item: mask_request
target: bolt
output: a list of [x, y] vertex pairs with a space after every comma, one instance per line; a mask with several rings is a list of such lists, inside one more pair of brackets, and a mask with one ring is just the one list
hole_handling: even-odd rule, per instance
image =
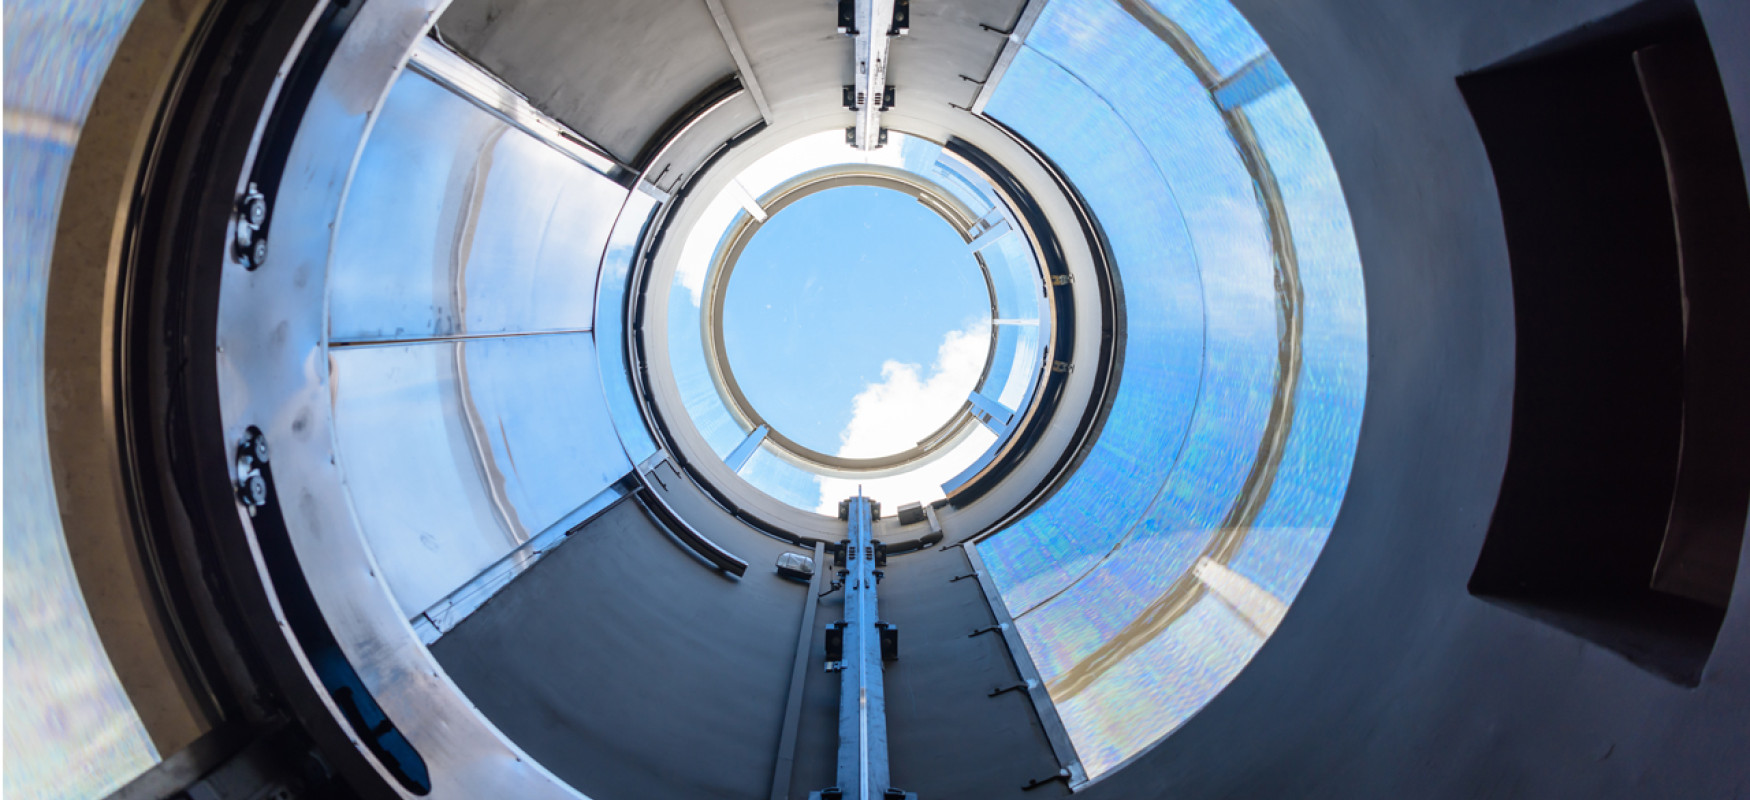
[[251, 440], [249, 444], [251, 454], [258, 465], [266, 464], [269, 460], [269, 446], [264, 436], [256, 435]]
[[261, 475], [257, 474], [249, 477], [245, 482], [242, 493], [244, 502], [252, 506], [263, 506], [267, 500], [268, 488], [265, 480]]
[[264, 236], [255, 239], [250, 248], [249, 259], [251, 269], [257, 268], [264, 264], [268, 254], [266, 237]]

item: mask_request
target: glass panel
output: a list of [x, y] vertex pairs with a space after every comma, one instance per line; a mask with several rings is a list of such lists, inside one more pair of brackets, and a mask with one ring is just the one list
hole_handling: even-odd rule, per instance
[[1020, 341], [1022, 327], [1037, 329], [1036, 326], [996, 325], [992, 328], [995, 338], [988, 374], [976, 390], [994, 399], [998, 399], [1008, 382], [1011, 373], [1027, 366], [1017, 364], [1019, 353], [1017, 347]]
[[[138, 0], [10, 0], [5, 4], [4, 265], [4, 537], [4, 729], [4, 796], [10, 798], [92, 798], [105, 796], [160, 761], [158, 753], [105, 653], [77, 580], [64, 536], [45, 433], [44, 332], [50, 261], [74, 142], [104, 73], [139, 4]], [[32, 125], [32, 117], [52, 124]]]
[[977, 215], [981, 215], [994, 206], [995, 202], [991, 194], [987, 192], [984, 178], [954, 157], [944, 155], [925, 168], [913, 170], [918, 174], [932, 179], [964, 203]]
[[[1365, 384], [1364, 300], [1353, 234], [1330, 160], [1297, 92], [1286, 86], [1252, 99], [1240, 119], [1225, 119], [1202, 82], [1169, 47], [1113, 3], [1060, 0], [1049, 5], [988, 108], [1055, 159], [1085, 195], [1107, 231], [1125, 288], [1130, 334], [1120, 392], [1107, 426], [1083, 468], [1039, 512], [979, 546], [1091, 777], [1110, 770], [1182, 724], [1243, 668], [1305, 580], [1336, 515], [1352, 464]], [[1279, 339], [1286, 331], [1276, 298], [1275, 261], [1257, 182], [1247, 169], [1237, 134], [1255, 136], [1280, 189], [1302, 284], [1302, 358], [1283, 455], [1273, 475], [1255, 469], [1280, 374]], [[1242, 19], [1226, 3], [1160, 3], [1225, 74], [1266, 52]], [[1163, 442], [1159, 422], [1135, 410], [1173, 398], [1194, 402], [1181, 444]], [[1204, 339], [1153, 330], [1187, 294], [1198, 297]], [[1230, 523], [1246, 481], [1255, 477], [1269, 494], [1249, 526]], [[1178, 250], [1137, 248], [1137, 231], [1171, 227]], [[1110, 167], [1152, 166], [1156, 182], [1103, 172]], [[1138, 269], [1166, 252], [1190, 270]], [[1263, 589], [1245, 604], [1221, 592], [1235, 583]], [[1176, 353], [1197, 356], [1196, 368], [1162, 363]], [[1134, 506], [1139, 487], [1152, 491], [1143, 511]]]
[[[159, 756], [113, 668], [92, 621], [64, 539], [45, 432], [43, 329], [50, 259], [63, 187], [74, 148], [69, 143], [45, 141], [9, 132], [4, 136], [5, 263], [4, 623], [6, 643], [4, 671], [5, 797], [102, 797], [158, 762]], [[8, 60], [17, 30], [7, 7]]]
[[1275, 174], [1292, 227], [1303, 292], [1303, 358], [1294, 423], [1272, 493], [1243, 548], [1228, 566], [1289, 602], [1305, 580], [1328, 535], [1348, 484], [1365, 398], [1367, 354], [1364, 288], [1356, 243], [1336, 173], [1314, 123], [1297, 90], [1285, 86], [1244, 109]]
[[1124, 287], [1128, 321], [1125, 371], [1104, 432], [1079, 470], [1041, 509], [993, 539], [981, 550], [1012, 611], [1020, 613], [1065, 587], [1113, 548], [1142, 517], [1158, 493], [1184, 440], [1201, 382], [1204, 314], [1196, 251], [1173, 196], [1149, 152], [1115, 111], [1076, 77], [1029, 47], [1016, 57], [987, 109], [1052, 157], [1082, 193], [1105, 228]]
[[981, 425], [975, 424], [967, 427], [959, 440], [949, 444], [930, 461], [909, 467], [907, 472], [876, 477], [861, 476], [852, 478], [820, 477], [820, 504], [817, 510], [822, 514], [836, 515], [838, 501], [855, 495], [860, 487], [866, 497], [880, 502], [886, 514], [895, 513], [900, 505], [915, 502], [929, 503], [946, 497], [942, 485], [953, 479], [985, 453], [998, 441], [996, 435]]
[[1253, 59], [1267, 52], [1266, 45], [1237, 9], [1228, 2], [1205, 0], [1149, 0], [1152, 6], [1183, 29], [1216, 69], [1218, 75], [1225, 78]]
[[[798, 508], [817, 511], [823, 506], [819, 476], [800, 468], [772, 452], [770, 444], [762, 444], [739, 473], [741, 477], [754, 487], [776, 499]], [[833, 502], [835, 515], [837, 498]]]
[[[1264, 641], [1232, 609], [1212, 596], [1205, 595], [1170, 627], [1117, 664], [1098, 682], [1076, 696], [1056, 701], [1058, 710], [1090, 777], [1107, 772], [1175, 730], [1225, 688], [1252, 657]], [[1029, 651], [1037, 654], [1032, 639], [1028, 639]]]
[[[694, 425], [718, 458], [726, 458], [750, 431], [735, 420], [710, 373], [703, 345], [699, 310], [687, 293], [677, 291], [670, 294], [669, 349], [672, 369], [682, 403]], [[669, 424], [681, 424], [681, 420], [673, 420]]]
[[629, 355], [626, 340], [629, 284], [640, 238], [659, 207], [655, 200], [642, 192], [632, 192], [621, 212], [607, 246], [600, 279], [595, 336], [598, 344], [603, 388], [611, 415], [629, 460], [637, 465], [656, 452], [657, 448], [635, 396]]
[[998, 319], [1037, 320], [1042, 318], [1043, 289], [1041, 273], [1027, 240], [1016, 227], [1016, 231], [983, 250], [981, 254], [990, 273], [993, 286], [997, 294]]
[[598, 386], [593, 341], [588, 333], [410, 345], [349, 348], [332, 351], [338, 448], [361, 526], [403, 611], [411, 618], [463, 584], [535, 533], [567, 514], [632, 468], [615, 442], [612, 422]]
[[1003, 384], [990, 384], [1001, 389], [995, 396], [998, 402], [1018, 412], [1023, 411], [1031, 396], [1043, 368], [1042, 356], [1041, 325], [1023, 325], [1019, 326], [1000, 326], [999, 333], [1012, 333], [1014, 340], [1013, 364]]
[[611, 225], [627, 194], [624, 188], [411, 70], [395, 83], [362, 155], [341, 222], [330, 272], [331, 339], [338, 341], [407, 339], [464, 334], [589, 329], [593, 322], [597, 272]]

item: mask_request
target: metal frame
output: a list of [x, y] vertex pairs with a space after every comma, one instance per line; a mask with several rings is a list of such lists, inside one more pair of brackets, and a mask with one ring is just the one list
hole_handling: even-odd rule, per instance
[[[963, 404], [945, 423], [913, 447], [885, 457], [849, 458], [826, 454], [799, 444], [768, 424], [748, 400], [735, 377], [724, 343], [722, 311], [730, 279], [743, 251], [763, 224], [748, 214], [737, 219], [717, 249], [708, 272], [704, 304], [701, 309], [702, 338], [711, 375], [726, 406], [745, 430], [768, 427], [773, 452], [811, 471], [833, 474], [889, 470], [917, 463], [947, 449], [945, 445], [958, 441], [971, 424], [970, 404]], [[916, 196], [921, 204], [943, 218], [966, 242], [978, 218], [949, 192], [912, 173], [866, 165], [841, 165], [798, 176], [758, 200], [768, 217], [817, 192], [849, 186], [871, 186]], [[996, 292], [989, 270], [977, 253], [973, 253], [985, 281], [992, 318], [989, 347], [980, 373], [979, 384], [989, 373], [996, 346]]]
[[[275, 112], [276, 123], [294, 131], [279, 164], [276, 152], [252, 152], [232, 191], [240, 196], [255, 171], [267, 169], [282, 177], [270, 192], [274, 246], [265, 262], [251, 272], [235, 261], [225, 265], [216, 300], [216, 391], [225, 452], [234, 451], [246, 430], [258, 427], [273, 444], [272, 498], [255, 510], [233, 500], [235, 518], [254, 555], [256, 580], [276, 599], [301, 590], [322, 629], [327, 631], [359, 683], [424, 764], [432, 797], [579, 798], [579, 794], [539, 766], [489, 723], [447, 677], [416, 636], [393, 599], [359, 530], [345, 481], [334, 456], [334, 419], [329, 397], [325, 307], [327, 258], [350, 180], [375, 115], [418, 42], [444, 7], [444, 0], [376, 0], [358, 5], [302, 103]], [[319, 709], [349, 732], [350, 745], [370, 772], [352, 774], [358, 788], [386, 796], [415, 797], [409, 786], [388, 768], [352, 713], [318, 688]], [[288, 657], [310, 687], [323, 687], [323, 680], [284, 604], [274, 600]]]
[[415, 44], [408, 67], [587, 167], [626, 186], [637, 171], [613, 157], [607, 150], [593, 143], [571, 128], [539, 110], [522, 95], [499, 78], [434, 38], [425, 36]]
[[[1027, 233], [1041, 253], [1052, 253], [1074, 284], [1099, 286], [1101, 291], [1057, 292], [1063, 299], [1052, 307], [1085, 319], [1101, 319], [1099, 333], [1075, 340], [1066, 360], [1109, 364], [1100, 368], [1051, 373], [1054, 402], [1086, 410], [1077, 426], [1047, 425], [1049, 415], [1033, 414], [1040, 424], [1017, 429], [1033, 446], [1018, 451], [1013, 442], [998, 457], [980, 461], [981, 478], [975, 491], [939, 514], [946, 536], [959, 540], [997, 528], [1056, 489], [1066, 465], [1078, 463], [1089, 440], [1088, 425], [1096, 431], [1110, 405], [1116, 370], [1114, 343], [1122, 341], [1123, 311], [1115, 280], [1102, 274], [1107, 270], [1100, 230], [1086, 217], [1085, 208], [1056, 168], [1002, 126], [981, 116], [953, 115], [955, 134], [945, 148], [964, 161], [967, 152], [995, 162], [993, 153], [1008, 158], [1004, 172], [1011, 185], [1008, 191], [1026, 199], [1037, 221], [1019, 219]], [[704, 206], [686, 199], [722, 188], [742, 169], [797, 136], [813, 133], [829, 123], [823, 121], [776, 131], [753, 129], [725, 143], [681, 183], [644, 239], [630, 283], [632, 331], [628, 338], [638, 398], [648, 426], [679, 468], [730, 518], [790, 543], [838, 535], [836, 520], [790, 506], [753, 488], [722, 463], [685, 419], [666, 355], [666, 297], [680, 248], [666, 245], [671, 234], [695, 224]], [[992, 480], [986, 468], [1001, 461], [1004, 479]], [[1057, 229], [1078, 230], [1083, 235], [1058, 241]], [[1033, 187], [1045, 187], [1043, 196], [1032, 196]], [[976, 163], [968, 162], [976, 171], [989, 173]]]
[[962, 547], [994, 618], [996, 626], [1014, 663], [1053, 752], [1066, 774], [1069, 787], [1073, 792], [1088, 783], [1088, 778], [1066, 728], [1004, 602], [999, 589], [990, 575], [974, 542], [968, 542]]
[[860, 150], [871, 150], [883, 145], [881, 114], [883, 110], [890, 51], [889, 40], [895, 0], [855, 0], [855, 16], [858, 28], [854, 33], [854, 88], [856, 99], [856, 122], [849, 135], [850, 144]]

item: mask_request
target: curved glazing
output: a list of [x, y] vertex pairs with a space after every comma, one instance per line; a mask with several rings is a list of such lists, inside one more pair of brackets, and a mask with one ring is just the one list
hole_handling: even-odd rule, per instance
[[161, 759], [105, 652], [76, 576], [64, 533], [43, 422], [46, 414], [44, 343], [50, 266], [63, 194], [81, 129], [103, 74], [139, 4], [138, 0], [17, 0], [5, 6], [4, 327], [4, 617], [4, 796], [11, 798], [94, 797], [106, 795]]
[[1282, 618], [1321, 550], [1346, 487], [1361, 416], [1366, 370], [1366, 333], [1359, 259], [1336, 174], [1303, 102], [1250, 26], [1227, 3], [1055, 0], [1044, 10], [985, 110], [1052, 158], [1084, 196], [1106, 231], [1124, 288], [1129, 328], [1122, 383], [1102, 435], [1074, 477], [1038, 511], [978, 544], [1091, 779], [1107, 773], [1177, 728], [1235, 677]]

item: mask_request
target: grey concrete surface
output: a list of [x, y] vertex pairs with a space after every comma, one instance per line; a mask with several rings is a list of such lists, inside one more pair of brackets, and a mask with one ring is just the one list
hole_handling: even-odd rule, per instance
[[[625, 502], [593, 521], [432, 647], [442, 666], [491, 721], [547, 768], [596, 800], [651, 798], [767, 798], [789, 684], [790, 665], [808, 587], [777, 577], [773, 567], [777, 554], [791, 549], [775, 540], [740, 539], [737, 554], [751, 563], [740, 581], [717, 573], [672, 538], [635, 502]], [[901, 627], [901, 660], [888, 667], [890, 748], [895, 784], [926, 797], [1017, 797], [1028, 779], [1052, 775], [1058, 769], [1031, 707], [1020, 694], [989, 698], [987, 692], [1017, 679], [1002, 643], [994, 635], [966, 636], [992, 619], [975, 581], [948, 582], [969, 570], [960, 551], [930, 551], [890, 560], [882, 594], [882, 618]], [[839, 680], [824, 670], [824, 625], [841, 618], [842, 593], [832, 593], [818, 607], [790, 796], [797, 800], [834, 783]], [[1045, 797], [1064, 794], [1058, 785], [1042, 790]]]
[[587, 4], [569, 0], [456, 0], [437, 22], [445, 39], [524, 93], [534, 104], [602, 146], [621, 161], [630, 163], [664, 122], [710, 86], [735, 73], [734, 62], [704, 2], [649, 2], [645, 0], [596, 0]]

